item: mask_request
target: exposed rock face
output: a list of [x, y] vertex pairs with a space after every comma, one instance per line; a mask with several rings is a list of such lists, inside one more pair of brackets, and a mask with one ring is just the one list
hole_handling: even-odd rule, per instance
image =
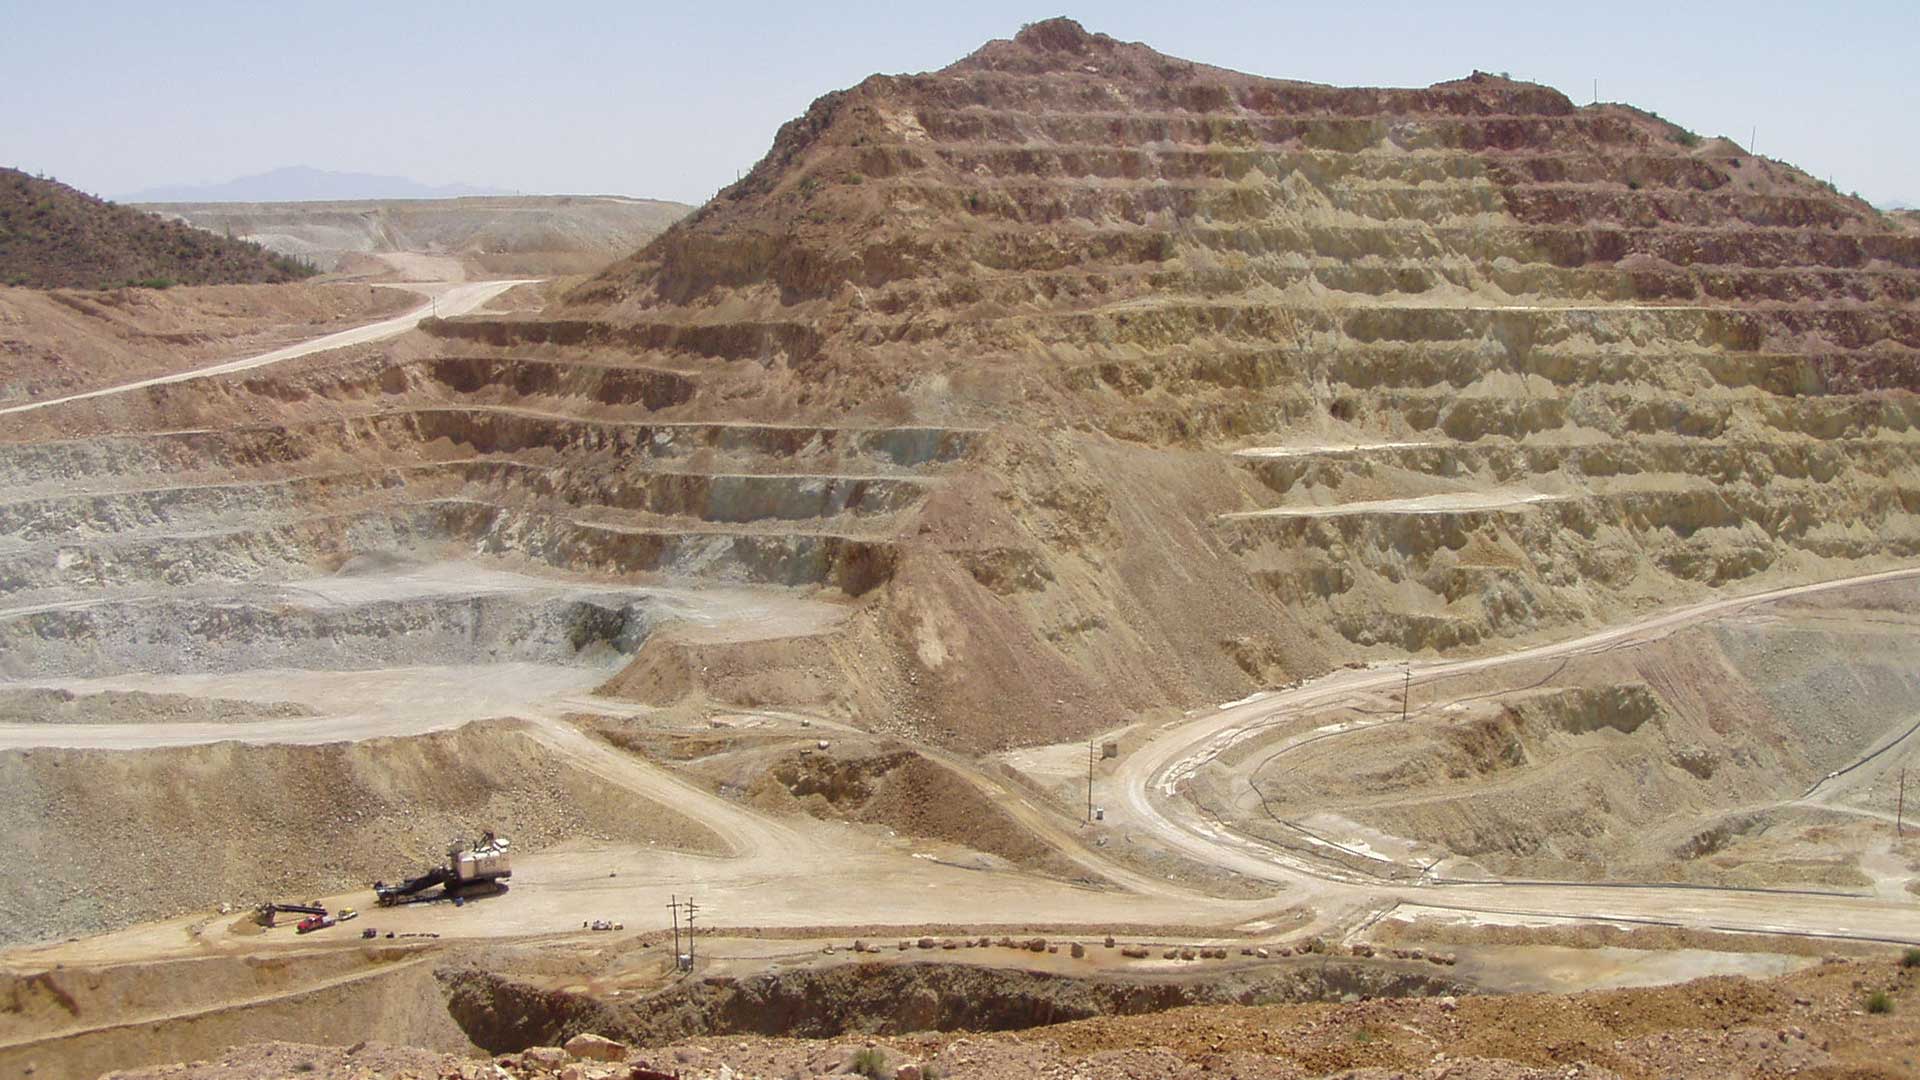
[[[193, 443], [200, 469], [239, 461], [283, 475], [319, 462], [409, 462], [379, 478], [392, 508], [340, 510], [397, 547], [445, 544], [594, 573], [834, 590], [857, 610], [825, 629], [737, 638], [663, 629], [607, 689], [663, 702], [793, 705], [854, 715], [873, 728], [973, 748], [1074, 738], [1154, 708], [1223, 700], [1356, 658], [1489, 648], [1707, 594], [1883, 567], [1918, 551], [1914, 380], [1920, 337], [1920, 236], [1790, 168], [1620, 106], [1575, 107], [1555, 90], [1482, 75], [1418, 90], [1342, 89], [1254, 77], [1178, 60], [1053, 19], [929, 75], [879, 76], [815, 102], [745, 179], [544, 314], [439, 324], [440, 355], [255, 380], [131, 415], [157, 429], [206, 429], [227, 414], [268, 418], [264, 429], [140, 437], [115, 451], [161, 462]], [[317, 552], [339, 546], [332, 526], [245, 538]], [[214, 538], [174, 545], [183, 579], [234, 547]], [[83, 476], [99, 444], [42, 451]], [[19, 581], [57, 574], [21, 561]]]

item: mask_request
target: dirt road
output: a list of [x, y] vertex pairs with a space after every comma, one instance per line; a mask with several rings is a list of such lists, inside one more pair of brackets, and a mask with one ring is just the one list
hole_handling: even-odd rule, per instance
[[[1567, 916], [1703, 928], [1886, 939], [1920, 943], [1920, 913], [1911, 905], [1857, 897], [1790, 895], [1753, 890], [1596, 884], [1503, 884], [1386, 886], [1343, 875], [1316, 861], [1225, 829], [1180, 793], [1196, 772], [1238, 743], [1283, 718], [1321, 710], [1344, 699], [1400, 687], [1410, 668], [1399, 666], [1340, 672], [1301, 687], [1234, 703], [1166, 731], [1121, 763], [1112, 784], [1134, 821], [1194, 858], [1263, 880], [1293, 885], [1322, 905], [1389, 905], [1406, 902], [1509, 915]], [[1701, 603], [1575, 639], [1484, 658], [1410, 666], [1413, 684], [1502, 666], [1587, 653], [1652, 640], [1691, 625], [1758, 605], [1834, 590], [1920, 577], [1920, 568], [1909, 568]]]
[[156, 386], [237, 373], [325, 351], [384, 340], [408, 332], [429, 316], [450, 317], [469, 313], [516, 286], [535, 283], [540, 279], [514, 279], [457, 284], [411, 283], [382, 286], [408, 289], [429, 296], [428, 302], [401, 315], [253, 356], [92, 391], [1, 408], [0, 415], [27, 412], [72, 402], [114, 395]]

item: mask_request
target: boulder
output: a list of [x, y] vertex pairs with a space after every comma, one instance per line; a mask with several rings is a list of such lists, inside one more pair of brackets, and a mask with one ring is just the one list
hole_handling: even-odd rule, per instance
[[551, 1071], [556, 1071], [570, 1062], [571, 1058], [564, 1048], [552, 1046], [535, 1046], [522, 1052], [521, 1057], [523, 1062]]
[[564, 1051], [578, 1059], [611, 1062], [624, 1062], [629, 1051], [625, 1044], [593, 1033], [582, 1033], [568, 1040], [564, 1045]]

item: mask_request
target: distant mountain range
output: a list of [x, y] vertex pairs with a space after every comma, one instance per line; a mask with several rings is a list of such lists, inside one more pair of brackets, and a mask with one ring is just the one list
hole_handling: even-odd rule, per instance
[[292, 166], [216, 184], [159, 186], [120, 196], [115, 201], [126, 203], [193, 202], [287, 202], [374, 199], [447, 198], [469, 196], [514, 194], [506, 190], [462, 184], [431, 186], [403, 177], [329, 171], [303, 166]]

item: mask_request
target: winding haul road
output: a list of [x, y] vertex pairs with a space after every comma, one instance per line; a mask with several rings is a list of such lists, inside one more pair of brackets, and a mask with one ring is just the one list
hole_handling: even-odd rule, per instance
[[[266, 353], [92, 391], [0, 408], [0, 415], [21, 413], [74, 402], [121, 394], [157, 386], [237, 373], [321, 352], [380, 341], [408, 332], [430, 315], [449, 317], [470, 313], [517, 285], [537, 283], [540, 279], [517, 279], [455, 284], [413, 310], [394, 317], [305, 341]], [[383, 287], [428, 288], [433, 286], [392, 285]]]
[[1286, 717], [1312, 713], [1349, 698], [1399, 686], [1409, 671], [1415, 683], [1520, 663], [1565, 657], [1651, 641], [1690, 626], [1761, 605], [1820, 593], [1920, 578], [1920, 568], [1906, 568], [1704, 602], [1578, 638], [1489, 657], [1339, 673], [1292, 690], [1260, 696], [1172, 728], [1126, 758], [1112, 780], [1132, 817], [1192, 858], [1260, 879], [1295, 885], [1324, 908], [1380, 909], [1404, 903], [1510, 917], [1601, 919], [1711, 929], [1870, 939], [1920, 944], [1920, 905], [1849, 896], [1827, 896], [1779, 891], [1598, 883], [1504, 883], [1397, 886], [1353, 881], [1309, 860], [1220, 827], [1180, 792], [1200, 770], [1236, 744]]

